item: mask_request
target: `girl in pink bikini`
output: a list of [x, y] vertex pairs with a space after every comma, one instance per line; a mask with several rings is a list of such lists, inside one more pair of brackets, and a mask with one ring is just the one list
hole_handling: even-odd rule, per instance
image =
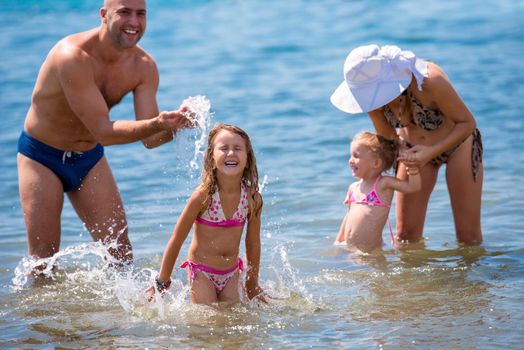
[[[409, 168], [407, 180], [400, 180], [391, 176], [382, 176], [382, 173], [392, 167], [397, 156], [399, 147], [397, 142], [388, 140], [379, 135], [368, 132], [363, 132], [356, 135], [351, 142], [351, 155], [349, 163], [353, 176], [361, 180], [353, 183], [349, 187], [344, 203], [349, 209], [342, 222], [335, 244], [345, 244], [349, 247], [361, 252], [367, 253], [383, 245], [382, 232], [388, 218], [394, 190], [405, 193], [412, 193], [419, 190], [421, 186], [421, 180], [418, 168]], [[389, 225], [392, 241], [394, 240], [391, 225]]]
[[245, 290], [249, 299], [257, 297], [264, 301], [258, 282], [261, 245], [260, 238], [261, 215], [263, 203], [258, 184], [258, 174], [255, 156], [248, 135], [241, 129], [233, 125], [218, 124], [209, 133], [208, 147], [205, 156], [202, 183], [192, 194], [180, 217], [164, 252], [160, 272], [156, 279], [156, 285], [147, 290], [151, 296], [155, 289], [162, 294], [170, 287], [172, 270], [184, 242], [192, 227], [194, 232], [187, 258], [180, 267], [188, 269], [191, 302], [205, 304], [216, 302], [236, 302], [240, 300], [238, 284], [240, 272], [244, 270], [243, 260], [238, 256], [244, 226], [248, 225], [245, 240], [246, 250], [247, 270]]

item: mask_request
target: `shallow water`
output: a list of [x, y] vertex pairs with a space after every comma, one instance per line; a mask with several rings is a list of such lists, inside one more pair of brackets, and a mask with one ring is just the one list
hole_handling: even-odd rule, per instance
[[[256, 151], [260, 175], [264, 178], [261, 285], [274, 298], [268, 306], [245, 303], [232, 308], [189, 305], [185, 271], [175, 271], [173, 294], [150, 305], [145, 302], [143, 292], [160, 266], [161, 255], [175, 222], [199, 176], [190, 165], [198, 135], [186, 133], [176, 142], [150, 151], [137, 144], [105, 148], [125, 203], [136, 261], [129, 271], [113, 271], [103, 248], [92, 242], [67, 201], [63, 213], [62, 252], [56, 256], [57, 266], [49, 281], [28, 286], [22, 277], [27, 261], [25, 231], [17, 192], [16, 141], [21, 129], [38, 69], [50, 48], [60, 37], [98, 25], [97, 5], [90, 1], [34, 1], [0, 2], [2, 37], [0, 41], [0, 110], [5, 119], [0, 134], [0, 284], [0, 348], [268, 348], [395, 348], [516, 349], [524, 340], [524, 255], [522, 182], [524, 134], [524, 95], [521, 59], [524, 52], [524, 3], [512, 1], [440, 1], [330, 1], [148, 1], [148, 29], [140, 44], [156, 59], [161, 75], [158, 98], [161, 109], [176, 109], [187, 96], [205, 95], [211, 102], [214, 121], [238, 124], [250, 134]], [[460, 247], [456, 242], [443, 169], [433, 195], [426, 221], [424, 243], [397, 250], [387, 244], [382, 253], [360, 258], [332, 245], [345, 209], [341, 204], [351, 177], [347, 165], [349, 138], [357, 132], [373, 127], [364, 115], [348, 117], [331, 106], [328, 97], [342, 79], [342, 64], [351, 47], [373, 42], [381, 44], [394, 43], [442, 65], [476, 118], [483, 135], [485, 175], [482, 212], [484, 242], [481, 247]], [[127, 98], [111, 112], [112, 119], [132, 119], [132, 100]]]

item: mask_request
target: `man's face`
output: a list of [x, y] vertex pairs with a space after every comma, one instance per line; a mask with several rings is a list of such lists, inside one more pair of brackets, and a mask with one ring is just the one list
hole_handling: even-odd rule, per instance
[[146, 25], [146, 11], [145, 0], [106, 0], [104, 6], [101, 10], [102, 20], [107, 27], [107, 31], [113, 42], [120, 48], [130, 48], [136, 45], [145, 31]]

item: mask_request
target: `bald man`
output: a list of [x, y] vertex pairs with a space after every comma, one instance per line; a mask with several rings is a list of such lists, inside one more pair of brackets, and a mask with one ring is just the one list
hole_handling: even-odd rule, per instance
[[[144, 0], [106, 0], [100, 11], [101, 25], [94, 29], [64, 37], [52, 48], [41, 68], [33, 91], [31, 103], [18, 144], [18, 169], [20, 198], [27, 231], [29, 256], [40, 258], [50, 257], [59, 250], [61, 231], [61, 215], [65, 192], [76, 212], [94, 239], [108, 245], [109, 252], [120, 261], [132, 261], [132, 253], [124, 208], [112, 173], [104, 154], [104, 146], [142, 141], [146, 148], [152, 148], [172, 140], [173, 132], [188, 125], [182, 110], [159, 113], [156, 98], [159, 81], [159, 74], [154, 60], [137, 44], [146, 29], [146, 6]], [[136, 120], [111, 120], [108, 113], [129, 91], [133, 93]]]

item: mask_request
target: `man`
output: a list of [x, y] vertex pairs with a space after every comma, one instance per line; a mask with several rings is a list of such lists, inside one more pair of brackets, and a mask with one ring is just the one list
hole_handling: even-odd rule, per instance
[[[41, 68], [33, 91], [32, 100], [18, 145], [18, 168], [20, 197], [26, 225], [29, 255], [38, 258], [50, 257], [59, 250], [61, 225], [60, 220], [65, 191], [77, 213], [94, 239], [107, 244], [114, 242], [108, 250], [113, 256], [123, 261], [132, 261], [132, 254], [124, 208], [113, 176], [103, 151], [103, 146], [129, 143], [141, 140], [148, 149], [172, 140], [174, 131], [187, 125], [183, 110], [159, 113], [156, 98], [159, 81], [159, 74], [154, 60], [137, 44], [146, 29], [146, 11], [145, 0], [104, 0], [104, 6], [100, 9], [101, 25], [97, 28], [63, 38], [51, 50]], [[109, 110], [132, 90], [133, 94], [136, 120], [109, 120]]]

